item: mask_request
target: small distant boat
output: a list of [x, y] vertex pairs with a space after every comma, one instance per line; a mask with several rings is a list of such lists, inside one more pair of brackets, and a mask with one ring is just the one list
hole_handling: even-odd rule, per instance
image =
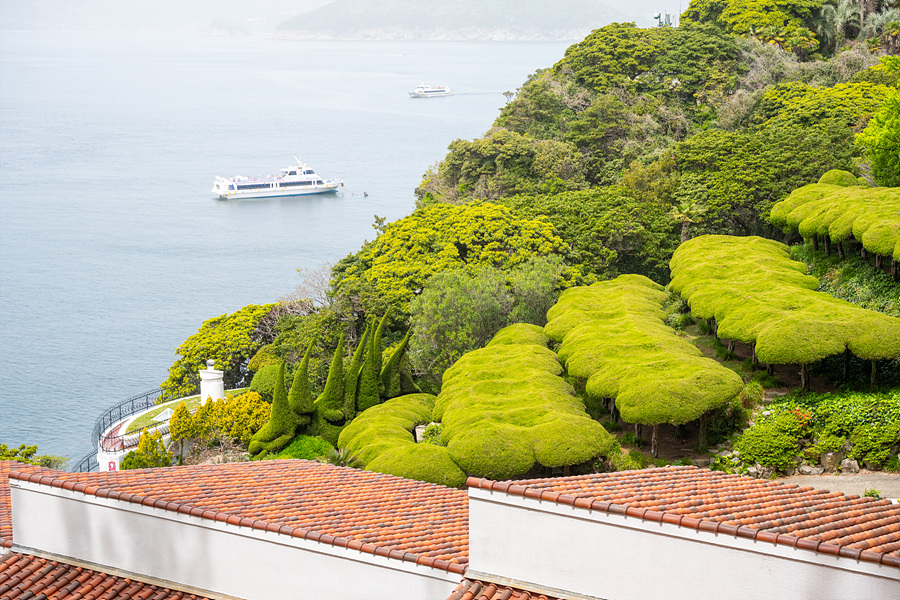
[[420, 98], [439, 97], [452, 95], [452, 90], [445, 86], [434, 86], [421, 84], [408, 94], [412, 98]]
[[323, 180], [306, 164], [296, 156], [297, 166], [283, 168], [280, 175], [271, 175], [259, 177], [236, 176], [231, 178], [216, 177], [212, 191], [219, 199], [242, 198], [263, 198], [328, 193], [337, 192], [339, 187], [343, 187], [343, 180]]

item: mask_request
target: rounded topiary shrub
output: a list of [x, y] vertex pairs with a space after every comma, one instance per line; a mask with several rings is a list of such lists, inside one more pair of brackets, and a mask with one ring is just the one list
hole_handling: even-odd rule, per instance
[[272, 402], [275, 385], [278, 374], [280, 363], [273, 363], [260, 368], [254, 376], [251, 382], [250, 391], [256, 392], [265, 400], [270, 403]]
[[834, 169], [826, 172], [818, 181], [819, 184], [827, 184], [843, 186], [855, 186], [859, 185], [857, 178], [852, 173], [842, 170]]
[[462, 487], [466, 480], [466, 474], [451, 458], [446, 448], [430, 444], [407, 444], [393, 447], [380, 455], [366, 466], [367, 470], [433, 483], [450, 487]]

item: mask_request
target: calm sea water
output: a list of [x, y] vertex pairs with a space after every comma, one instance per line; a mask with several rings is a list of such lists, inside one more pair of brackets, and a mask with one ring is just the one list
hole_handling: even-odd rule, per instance
[[[93, 449], [89, 434], [96, 418], [110, 404], [158, 386], [166, 377], [176, 347], [206, 319], [250, 304], [276, 301], [300, 283], [296, 269], [337, 261], [374, 237], [373, 215], [396, 220], [414, 209], [413, 190], [426, 169], [443, 157], [451, 140], [481, 136], [505, 101], [501, 92], [518, 88], [535, 69], [550, 66], [564, 54], [565, 43], [425, 43], [276, 41], [271, 39], [30, 32], [0, 32], [0, 443], [38, 443], [40, 452], [78, 457]], [[347, 185], [339, 196], [247, 201], [218, 201], [209, 193], [215, 175], [266, 175], [290, 164], [296, 154], [327, 178], [343, 178]], [[445, 99], [410, 100], [406, 92], [422, 81], [450, 85], [458, 94]]]

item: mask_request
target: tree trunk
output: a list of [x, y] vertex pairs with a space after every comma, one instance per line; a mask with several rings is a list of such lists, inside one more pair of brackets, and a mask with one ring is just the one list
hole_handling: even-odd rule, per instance
[[614, 403], [611, 411], [610, 411], [613, 424], [614, 423], [618, 423], [619, 417], [619, 412]]
[[865, 261], [867, 260], [868, 256], [865, 247], [861, 246], [860, 255], [861, 259]]
[[640, 424], [635, 422], [634, 427], [634, 432], [636, 439], [642, 439], [642, 429]]
[[800, 372], [801, 388], [804, 391], [810, 391], [810, 383], [809, 364], [802, 364], [800, 368]]
[[831, 255], [831, 243], [830, 236], [826, 235], [822, 237], [824, 241], [825, 255], [826, 257]]
[[837, 247], [839, 258], [844, 259], [845, 257], [845, 253], [844, 248], [842, 242], [837, 242]]
[[849, 380], [850, 364], [850, 353], [849, 348], [845, 348], [843, 360], [843, 382], [847, 382]]
[[767, 363], [766, 367], [766, 371], [767, 375], [772, 376], [776, 375], [775, 374], [774, 365], [770, 363]]
[[727, 350], [728, 352], [733, 354], [735, 350], [735, 340], [731, 339], [728, 341]]
[[658, 435], [659, 425], [655, 423], [652, 427], [651, 442], [651, 448], [650, 450], [651, 454], [654, 458], [658, 458]]
[[759, 360], [755, 350], [755, 342], [754, 342], [751, 347], [752, 353], [752, 363], [754, 367], [758, 367], [759, 365]]
[[900, 267], [898, 267], [898, 261], [892, 257], [891, 264], [891, 274], [895, 281], [900, 281]]
[[767, 226], [766, 233], [766, 238], [770, 239], [774, 239], [774, 227], [770, 222]]
[[819, 245], [818, 238], [816, 234], [813, 234], [812, 239], [814, 251], [819, 251]]
[[708, 417], [705, 413], [700, 417], [699, 424], [699, 434], [698, 445], [702, 448], [706, 448], [708, 444]]
[[690, 223], [687, 219], [682, 221], [681, 236], [681, 241], [684, 242], [688, 241], [690, 238]]
[[875, 268], [878, 269], [882, 269], [882, 255], [880, 254], [876, 254], [875, 257]]
[[871, 360], [871, 366], [870, 387], [873, 391], [877, 387], [878, 383], [878, 375], [877, 364], [878, 366], [877, 360]]

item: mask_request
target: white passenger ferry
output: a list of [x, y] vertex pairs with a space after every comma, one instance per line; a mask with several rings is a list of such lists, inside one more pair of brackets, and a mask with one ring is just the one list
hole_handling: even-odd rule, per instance
[[212, 190], [220, 199], [243, 198], [264, 198], [338, 192], [339, 187], [343, 186], [343, 180], [322, 179], [312, 169], [295, 156], [298, 166], [281, 169], [281, 174], [258, 177], [237, 176], [230, 178], [216, 177]]
[[411, 98], [422, 98], [448, 96], [453, 94], [452, 90], [445, 86], [433, 86], [422, 84], [409, 93]]

